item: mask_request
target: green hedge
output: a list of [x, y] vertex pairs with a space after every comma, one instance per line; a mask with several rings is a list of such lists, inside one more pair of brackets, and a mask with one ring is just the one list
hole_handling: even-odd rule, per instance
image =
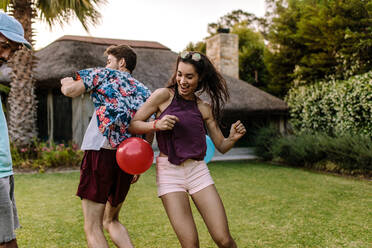
[[287, 136], [276, 139], [273, 143], [271, 151], [273, 158], [279, 158], [287, 164], [294, 166], [305, 167], [350, 174], [372, 174], [372, 139], [365, 135], [345, 134], [333, 137], [323, 133], [308, 134], [310, 133], [301, 133], [303, 134]]
[[301, 132], [323, 132], [332, 135], [347, 133], [358, 134], [362, 134], [372, 136], [372, 71], [361, 75], [355, 76], [343, 81], [318, 82], [313, 85], [296, 87], [291, 89], [285, 99], [290, 108], [291, 123], [295, 130]]
[[304, 167], [327, 171], [349, 174], [360, 174], [372, 176], [372, 138], [366, 135], [360, 134], [346, 134], [331, 136], [324, 133], [307, 133], [305, 132], [294, 135], [281, 136], [275, 128], [263, 128], [258, 132], [255, 147], [256, 154], [266, 160], [279, 161], [288, 165], [299, 167]]

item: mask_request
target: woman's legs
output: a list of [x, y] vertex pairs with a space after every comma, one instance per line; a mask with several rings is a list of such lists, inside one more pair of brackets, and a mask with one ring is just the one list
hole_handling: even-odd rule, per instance
[[214, 185], [211, 185], [193, 194], [192, 198], [196, 206], [205, 222], [210, 234], [217, 245], [221, 248], [233, 248], [237, 247], [236, 243], [231, 236], [229, 231], [227, 218], [223, 204], [216, 189]]
[[160, 196], [169, 219], [182, 247], [183, 248], [199, 248], [199, 243], [198, 236], [196, 226], [193, 218], [189, 200], [188, 196], [186, 192], [173, 192]]

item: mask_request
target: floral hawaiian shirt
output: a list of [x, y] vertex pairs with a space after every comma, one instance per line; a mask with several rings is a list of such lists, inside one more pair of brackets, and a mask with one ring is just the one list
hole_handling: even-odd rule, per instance
[[91, 97], [94, 104], [97, 117], [98, 129], [108, 140], [112, 147], [117, 147], [122, 141], [132, 136], [127, 130], [127, 129], [132, 118], [136, 112], [151, 94], [150, 90], [143, 84], [132, 77], [130, 73], [106, 68], [92, 68], [78, 71], [76, 75], [76, 80], [82, 79], [87, 92], [91, 92]]

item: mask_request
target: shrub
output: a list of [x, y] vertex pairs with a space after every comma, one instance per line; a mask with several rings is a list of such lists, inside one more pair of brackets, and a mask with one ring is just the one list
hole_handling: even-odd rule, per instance
[[31, 146], [21, 148], [17, 147], [13, 144], [11, 144], [11, 151], [13, 163], [13, 168], [28, 169], [38, 169], [39, 171], [43, 171], [48, 168], [59, 167], [75, 167], [80, 165], [82, 159], [83, 153], [82, 151], [78, 149], [77, 145], [71, 142], [67, 145], [63, 144], [58, 144], [42, 142], [35, 140]]
[[353, 173], [359, 173], [368, 174], [372, 172], [372, 139], [365, 135], [345, 134], [334, 137], [321, 133], [310, 134], [306, 133], [296, 135], [283, 137], [275, 140], [272, 153], [274, 157], [279, 157], [290, 165], [308, 167], [319, 169], [342, 172]]
[[343, 169], [352, 170], [356, 170], [360, 169], [368, 171], [372, 171], [372, 139], [364, 135], [357, 135], [345, 134], [338, 137], [332, 138], [333, 142], [328, 142], [326, 149], [328, 156], [328, 160], [341, 164]]
[[270, 127], [265, 127], [258, 130], [255, 136], [254, 143], [255, 148], [255, 153], [259, 156], [265, 160], [269, 160], [273, 159], [272, 147], [275, 142], [280, 136], [279, 130], [272, 126], [268, 126]]
[[302, 135], [296, 136], [288, 136], [277, 139], [273, 146], [273, 150], [272, 152], [274, 157], [278, 157], [282, 158], [289, 164], [295, 166], [307, 166], [316, 162], [323, 160], [326, 156], [323, 145], [326, 141], [323, 134], [317, 134], [315, 135], [307, 133], [303, 133]]
[[368, 135], [372, 138], [372, 71], [361, 75], [352, 77], [347, 80], [335, 80], [327, 82], [318, 82], [312, 85], [295, 87], [291, 89], [285, 99], [290, 108], [291, 123], [295, 129], [300, 132], [323, 132], [332, 135], [349, 134], [347, 133]]

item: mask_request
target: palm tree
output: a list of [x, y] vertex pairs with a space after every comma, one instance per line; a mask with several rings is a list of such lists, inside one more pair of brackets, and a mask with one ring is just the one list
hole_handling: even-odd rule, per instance
[[[34, 138], [37, 137], [36, 118], [36, 97], [34, 92], [35, 86], [35, 81], [33, 76], [33, 72], [36, 62], [33, 52], [24, 48], [16, 53], [9, 64], [13, 71], [11, 78], [12, 79], [8, 100], [9, 105], [8, 118], [8, 126], [11, 141], [20, 147], [31, 145]], [[25, 38], [34, 44], [32, 24], [37, 18], [48, 23], [50, 27], [57, 23], [61, 25], [69, 22], [73, 17], [77, 17], [83, 26], [85, 30], [89, 30], [89, 26], [97, 24], [101, 16], [97, 9], [99, 5], [106, 3], [106, 0], [0, 0], [0, 8], [14, 16], [22, 25], [25, 31]]]

